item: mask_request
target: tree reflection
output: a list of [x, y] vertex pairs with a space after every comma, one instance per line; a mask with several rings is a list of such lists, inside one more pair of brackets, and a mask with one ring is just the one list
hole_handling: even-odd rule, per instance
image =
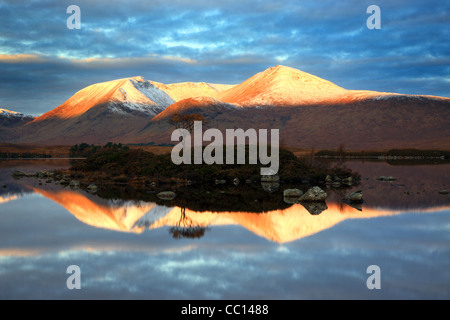
[[170, 228], [169, 231], [175, 239], [190, 238], [190, 239], [199, 238], [203, 237], [207, 229], [207, 228], [199, 225], [195, 225], [190, 217], [187, 217], [185, 213], [185, 208], [181, 208], [181, 215], [179, 220], [175, 226]]

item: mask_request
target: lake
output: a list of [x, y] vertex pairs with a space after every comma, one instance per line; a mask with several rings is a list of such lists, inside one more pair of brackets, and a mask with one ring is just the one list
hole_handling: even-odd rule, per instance
[[[172, 206], [171, 201], [157, 202], [110, 197], [106, 199], [82, 190], [75, 190], [32, 178], [13, 179], [10, 174], [17, 169], [27, 172], [69, 167], [69, 160], [0, 160], [0, 299], [305, 299], [450, 299], [450, 195], [438, 192], [450, 188], [450, 164], [397, 165], [372, 161], [349, 161], [344, 164], [362, 175], [361, 184], [344, 190], [322, 187], [329, 195], [322, 212], [313, 214], [301, 204], [289, 204], [263, 212], [247, 212], [249, 206], [242, 202], [242, 210], [222, 211], [217, 209], [224, 208], [230, 186], [215, 186], [223, 189], [224, 199], [209, 210]], [[340, 202], [345, 193], [362, 189], [365, 201], [359, 209]], [[66, 269], [73, 264], [79, 267], [81, 289], [68, 289], [66, 282], [70, 275]], [[366, 282], [372, 274], [367, 267], [378, 266], [380, 289], [369, 289]], [[394, 176], [397, 180], [389, 182], [376, 180], [381, 175]], [[283, 183], [279, 190], [269, 196], [282, 199]], [[253, 199], [252, 208], [259, 205], [258, 199]]]

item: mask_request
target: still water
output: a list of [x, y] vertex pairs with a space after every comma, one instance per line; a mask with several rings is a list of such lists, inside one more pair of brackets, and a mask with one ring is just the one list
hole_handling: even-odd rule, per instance
[[[239, 211], [227, 212], [218, 210], [200, 211], [147, 201], [114, 199], [104, 199], [81, 190], [73, 190], [30, 178], [15, 180], [10, 175], [16, 168], [26, 172], [70, 166], [67, 160], [0, 161], [0, 299], [296, 299], [450, 299], [450, 195], [439, 194], [439, 190], [450, 189], [450, 165], [393, 165], [382, 162], [346, 162], [347, 166], [361, 173], [363, 179], [361, 185], [343, 191], [326, 189], [329, 194], [325, 210], [315, 216], [300, 204], [292, 204], [262, 213]], [[360, 211], [339, 201], [346, 192], [363, 189], [365, 201]], [[81, 290], [68, 290], [66, 268], [75, 264], [81, 269]], [[366, 283], [368, 277], [367, 268], [372, 265], [379, 265], [381, 289], [368, 290]], [[376, 180], [379, 175], [394, 176], [397, 181], [385, 182]], [[277, 193], [282, 197], [283, 185]]]

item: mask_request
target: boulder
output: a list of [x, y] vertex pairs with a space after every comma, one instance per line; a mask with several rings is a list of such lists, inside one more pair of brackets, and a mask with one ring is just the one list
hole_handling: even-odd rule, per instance
[[71, 188], [79, 188], [80, 185], [78, 181], [74, 180], [70, 181], [70, 184], [69, 184]]
[[312, 215], [318, 215], [324, 211], [328, 209], [328, 208], [325, 202], [306, 202], [301, 205]]
[[23, 172], [18, 170], [15, 170], [12, 175], [13, 177], [18, 178], [26, 176], [27, 175]]
[[307, 202], [324, 201], [325, 201], [326, 197], [327, 197], [327, 193], [319, 187], [317, 186], [313, 186], [315, 187], [310, 188], [306, 193], [301, 196], [299, 200], [303, 202], [303, 201]]
[[278, 191], [280, 184], [277, 182], [261, 182], [261, 185], [264, 191], [271, 193]]
[[396, 179], [395, 177], [391, 176], [380, 176], [376, 179], [382, 181], [395, 181]]
[[351, 185], [353, 184], [353, 179], [351, 176], [343, 179], [342, 180], [341, 182], [344, 184]]
[[276, 173], [275, 175], [262, 175], [261, 178], [261, 182], [277, 182], [279, 181], [279, 177]]
[[361, 190], [357, 190], [359, 191], [352, 192], [344, 196], [344, 197], [342, 200], [349, 203], [363, 203], [363, 195]]
[[164, 191], [157, 194], [157, 197], [163, 200], [173, 200], [176, 196], [176, 194], [172, 191]]
[[333, 187], [337, 188], [341, 186], [341, 183], [339, 181], [336, 181], [332, 182], [331, 186], [332, 184], [332, 188]]
[[96, 185], [94, 184], [90, 184], [87, 188], [87, 190], [91, 193], [96, 193], [98, 189]]
[[299, 197], [303, 195], [303, 192], [299, 189], [285, 189], [283, 192], [283, 197], [288, 198], [295, 197]]

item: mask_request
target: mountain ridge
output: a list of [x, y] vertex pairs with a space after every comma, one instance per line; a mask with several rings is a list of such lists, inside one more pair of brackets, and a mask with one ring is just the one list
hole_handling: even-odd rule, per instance
[[407, 147], [428, 146], [450, 148], [450, 130], [445, 120], [450, 117], [450, 98], [433, 96], [410, 95], [362, 90], [347, 90], [329, 81], [293, 68], [279, 65], [258, 73], [237, 85], [226, 85], [203, 82], [184, 82], [168, 84], [147, 80], [140, 76], [108, 81], [91, 85], [79, 91], [58, 107], [26, 123], [17, 131], [0, 126], [3, 142], [53, 144], [63, 144], [70, 145], [83, 142], [102, 144], [110, 141], [128, 143], [169, 143], [172, 129], [167, 120], [175, 113], [202, 113], [209, 126], [223, 130], [227, 128], [276, 128], [280, 130], [280, 137], [292, 146], [307, 147], [333, 148], [340, 144], [355, 148], [383, 148], [384, 144], [394, 147]]

